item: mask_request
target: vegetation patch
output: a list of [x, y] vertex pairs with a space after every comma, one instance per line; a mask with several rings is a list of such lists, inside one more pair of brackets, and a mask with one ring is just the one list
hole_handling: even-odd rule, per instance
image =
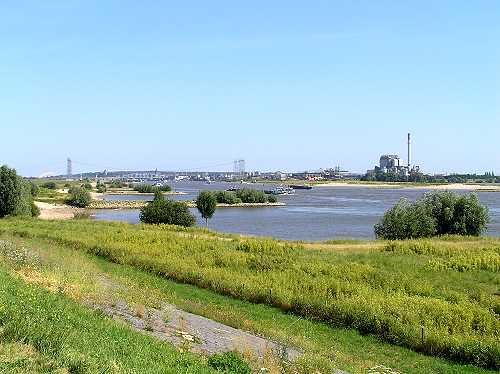
[[[351, 327], [365, 334], [372, 334], [390, 343], [405, 346], [421, 352], [490, 368], [500, 368], [499, 322], [499, 300], [494, 294], [498, 286], [498, 272], [488, 269], [462, 272], [446, 269], [429, 268], [429, 260], [445, 260], [444, 254], [433, 254], [434, 248], [442, 248], [444, 253], [454, 247], [464, 251], [471, 247], [483, 249], [470, 251], [471, 256], [482, 256], [485, 248], [498, 248], [500, 241], [495, 239], [475, 239], [470, 241], [448, 238], [442, 240], [434, 239], [422, 244], [408, 241], [408, 246], [391, 250], [373, 250], [332, 252], [327, 250], [302, 250], [301, 246], [269, 240], [255, 239], [240, 239], [233, 236], [219, 237], [203, 230], [186, 229], [170, 226], [151, 226], [81, 221], [55, 222], [34, 221], [22, 221], [22, 235], [50, 239], [77, 249], [102, 256], [116, 263], [127, 264], [181, 282], [193, 284], [216, 292], [256, 303], [265, 303], [307, 318], [324, 321], [336, 326]], [[0, 222], [0, 230], [16, 233], [21, 222], [11, 219]]]

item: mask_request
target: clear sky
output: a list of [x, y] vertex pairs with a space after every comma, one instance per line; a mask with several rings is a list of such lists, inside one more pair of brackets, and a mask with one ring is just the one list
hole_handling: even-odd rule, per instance
[[249, 1], [49, 0], [1, 0], [0, 11], [0, 162], [16, 167], [23, 175], [38, 175], [45, 171], [64, 172], [66, 156], [73, 158], [75, 171], [110, 169], [230, 169], [233, 158], [246, 158], [247, 169], [294, 171], [339, 165], [355, 172], [371, 168], [382, 153], [397, 153], [406, 158], [406, 132], [413, 132], [414, 159], [426, 172], [500, 171], [500, 1], [439, 0], [391, 1], [330, 1], [255, 0]]

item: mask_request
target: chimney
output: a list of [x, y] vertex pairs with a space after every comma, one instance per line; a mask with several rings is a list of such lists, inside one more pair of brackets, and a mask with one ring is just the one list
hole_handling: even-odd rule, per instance
[[411, 140], [410, 133], [408, 133], [408, 138], [407, 145], [408, 149], [407, 150], [408, 154], [407, 155], [408, 169], [410, 169], [411, 163]]

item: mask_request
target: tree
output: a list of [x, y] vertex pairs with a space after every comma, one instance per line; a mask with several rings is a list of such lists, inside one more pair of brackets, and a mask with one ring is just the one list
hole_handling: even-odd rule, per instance
[[33, 208], [34, 202], [33, 204], [32, 188], [30, 184], [19, 176], [17, 174], [15, 170], [5, 166], [0, 167], [0, 218], [10, 215], [15, 216], [32, 216], [37, 215], [37, 209]]
[[410, 203], [407, 199], [402, 199], [385, 213], [381, 221], [375, 225], [375, 233], [377, 238], [392, 240], [398, 240], [415, 238], [430, 237], [436, 234], [436, 222], [424, 204], [420, 203]]
[[52, 181], [49, 181], [42, 184], [43, 189], [44, 188], [53, 190], [57, 189], [57, 187], [56, 183]]
[[22, 182], [14, 169], [10, 169], [5, 165], [0, 168], [0, 219], [8, 215], [13, 215], [15, 212], [19, 204], [22, 197]]
[[33, 198], [37, 196], [39, 192], [39, 188], [37, 184], [32, 181], [30, 181], [30, 191]]
[[68, 205], [80, 208], [84, 208], [86, 207], [91, 203], [92, 199], [90, 195], [85, 189], [78, 187], [73, 187], [68, 191], [69, 195], [69, 197], [65, 200]]
[[198, 196], [196, 202], [196, 206], [201, 215], [206, 221], [206, 225], [208, 228], [208, 219], [212, 218], [217, 206], [217, 200], [213, 192], [207, 191], [201, 191]]
[[406, 200], [400, 200], [396, 205], [386, 212], [380, 222], [374, 226], [376, 237], [391, 240], [417, 238], [450, 234], [479, 236], [485, 231], [489, 220], [488, 209], [480, 203], [476, 194], [461, 195], [448, 191], [438, 191], [425, 194], [423, 198], [411, 203]]
[[170, 224], [188, 227], [193, 226], [196, 221], [195, 217], [190, 212], [186, 203], [182, 202], [178, 202], [170, 200], [166, 200], [162, 192], [158, 190], [156, 190], [154, 199], [140, 210], [140, 218], [141, 222], [149, 224]]

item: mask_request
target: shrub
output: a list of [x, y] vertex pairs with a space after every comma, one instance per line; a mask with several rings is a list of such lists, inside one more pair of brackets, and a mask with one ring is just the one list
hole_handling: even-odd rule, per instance
[[478, 236], [485, 231], [489, 218], [487, 208], [480, 204], [476, 194], [460, 195], [447, 191], [441, 192], [426, 193], [423, 198], [411, 203], [406, 200], [401, 200], [393, 207], [385, 213], [381, 221], [375, 225], [375, 233], [377, 237], [390, 240], [428, 237], [438, 235], [452, 234]]
[[267, 195], [262, 191], [251, 189], [241, 189], [237, 191], [236, 192], [236, 196], [241, 199], [243, 203], [264, 203], [268, 201]]
[[169, 185], [155, 186], [148, 184], [140, 184], [142, 185], [138, 185], [134, 186], [134, 190], [140, 193], [154, 193], [157, 191], [170, 192], [172, 189]]
[[97, 192], [99, 193], [103, 193], [107, 191], [106, 185], [100, 181], [98, 181], [96, 187]]
[[277, 197], [273, 195], [268, 195], [267, 198], [269, 203], [277, 203], [278, 201]]
[[236, 196], [236, 193], [231, 191], [215, 191], [214, 194], [218, 203], [225, 204], [237, 204], [242, 202], [242, 200]]
[[232, 352], [228, 352], [221, 354], [216, 354], [211, 356], [208, 360], [208, 364], [218, 372], [222, 373], [233, 374], [251, 374], [252, 371], [249, 365], [238, 352]]
[[8, 215], [17, 216], [32, 216], [32, 212], [37, 212], [32, 210], [33, 197], [31, 184], [17, 175], [15, 169], [11, 169], [4, 165], [0, 169], [0, 219]]
[[201, 191], [198, 196], [196, 202], [196, 206], [201, 215], [205, 220], [208, 227], [208, 219], [212, 218], [212, 217], [215, 212], [217, 206], [217, 202], [216, 198], [212, 192], [208, 191]]
[[430, 237], [434, 235], [436, 231], [436, 224], [434, 219], [423, 203], [411, 203], [405, 199], [401, 199], [395, 206], [385, 213], [380, 223], [375, 225], [375, 233], [378, 238], [393, 240], [415, 238]]
[[194, 225], [196, 221], [195, 217], [190, 212], [186, 203], [182, 202], [178, 202], [170, 200], [166, 200], [160, 191], [156, 191], [155, 194], [154, 200], [141, 209], [140, 214], [140, 220], [145, 223], [152, 224], [167, 224], [178, 225], [188, 227]]
[[57, 184], [55, 182], [51, 181], [47, 182], [46, 182], [42, 184], [42, 187], [48, 189], [54, 190], [57, 189]]
[[78, 187], [74, 187], [69, 190], [69, 196], [66, 201], [67, 204], [75, 207], [84, 208], [88, 206], [91, 202], [91, 197], [89, 193], [84, 189]]
[[37, 196], [39, 192], [39, 188], [37, 184], [36, 184], [32, 181], [30, 181], [30, 191], [31, 195], [33, 198]]
[[31, 212], [31, 216], [34, 217], [38, 217], [40, 214], [40, 209], [35, 204], [33, 201], [31, 201], [30, 206]]
[[8, 215], [12, 215], [16, 210], [22, 197], [22, 181], [17, 175], [16, 171], [13, 169], [11, 169], [4, 165], [0, 169], [0, 218], [4, 217]]
[[82, 188], [86, 190], [92, 190], [92, 185], [89, 183], [85, 183], [81, 185]]

